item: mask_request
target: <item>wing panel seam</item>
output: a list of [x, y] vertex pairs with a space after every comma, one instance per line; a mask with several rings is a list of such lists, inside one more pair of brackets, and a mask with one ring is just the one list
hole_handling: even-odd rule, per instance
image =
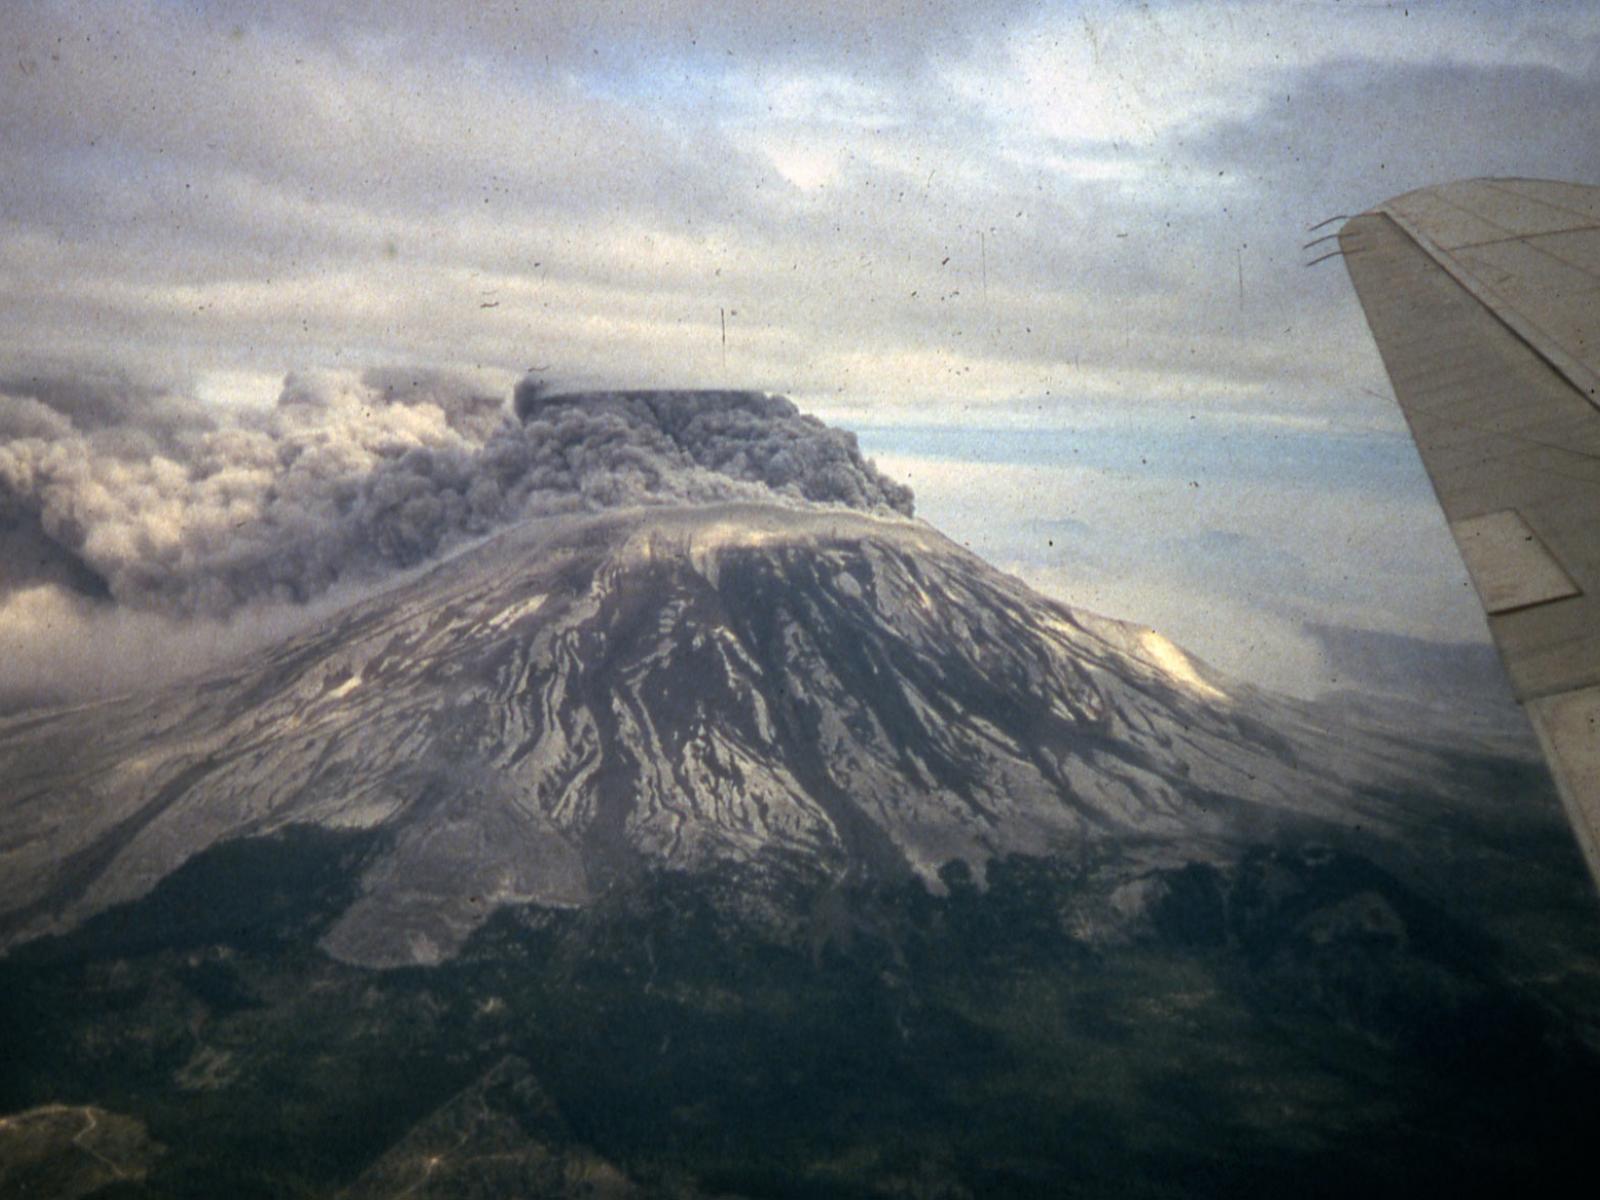
[[1492, 316], [1514, 334], [1593, 406], [1600, 410], [1600, 376], [1557, 345], [1541, 330], [1489, 287], [1454, 261], [1449, 253], [1402, 213], [1385, 205], [1377, 210], [1387, 217]]

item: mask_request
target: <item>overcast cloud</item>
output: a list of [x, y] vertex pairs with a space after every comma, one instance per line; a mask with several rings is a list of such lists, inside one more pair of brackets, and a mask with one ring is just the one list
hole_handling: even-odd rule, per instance
[[[530, 367], [563, 386], [733, 386], [781, 392], [829, 418], [878, 426], [1168, 429], [1197, 417], [1196, 438], [1274, 429], [1397, 440], [1402, 426], [1339, 263], [1303, 269], [1305, 226], [1431, 182], [1483, 173], [1600, 178], [1600, 10], [1587, 3], [1428, 5], [1328, 3], [756, 3], [277, 3], [124, 0], [107, 4], [0, 1], [0, 379], [54, 379], [83, 403], [112, 392], [145, 414], [118, 433], [117, 462], [148, 462], [171, 439], [274, 407], [289, 374], [435, 368], [502, 399]], [[1299, 457], [1279, 489], [1233, 488], [1234, 503], [1195, 517], [1189, 480], [1081, 462], [1030, 497], [1027, 519], [1049, 518], [1089, 487], [1192, 540], [1170, 574], [1139, 577], [1107, 551], [1129, 522], [1088, 521], [1109, 585], [1094, 594], [1144, 620], [1214, 604], [1245, 612], [1283, 559], [1362, 564], [1381, 552], [1454, 569], [1419, 471], [1373, 496], [1337, 486], [1338, 460]], [[1455, 574], [1432, 591], [1412, 586], [1370, 598], [1307, 584], [1271, 653], [1214, 649], [1231, 666], [1281, 683], [1319, 643], [1294, 632], [1303, 618], [1451, 639], [1482, 637]], [[1225, 580], [1200, 568], [1213, 533], [1274, 548]], [[13, 387], [6, 437], [46, 437], [61, 408]], [[1320, 547], [1284, 517], [1286, 487], [1295, 505], [1338, 506], [1342, 542]], [[956, 520], [967, 456], [921, 492], [925, 516]], [[984, 550], [997, 556], [1020, 535], [1016, 509], [996, 511]], [[1074, 571], [1035, 574], [1072, 600]]]

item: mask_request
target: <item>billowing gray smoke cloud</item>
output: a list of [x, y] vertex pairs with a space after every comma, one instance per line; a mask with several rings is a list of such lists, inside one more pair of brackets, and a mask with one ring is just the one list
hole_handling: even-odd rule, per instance
[[47, 581], [83, 596], [108, 596], [124, 607], [182, 617], [222, 617], [260, 601], [306, 602], [340, 583], [370, 579], [424, 562], [452, 545], [528, 516], [627, 505], [757, 498], [911, 513], [911, 492], [881, 476], [862, 457], [852, 434], [828, 428], [779, 397], [739, 392], [545, 394], [533, 381], [518, 386], [511, 412], [502, 397], [468, 379], [436, 372], [382, 371], [359, 376], [290, 376], [271, 409], [219, 412], [175, 392], [117, 385], [115, 379], [0, 378], [0, 533], [14, 551], [0, 594]]
[[861, 456], [855, 435], [802, 414], [784, 397], [744, 391], [627, 391], [549, 394], [531, 377], [518, 385], [513, 399], [516, 416], [528, 427], [575, 410], [592, 417], [612, 416], [636, 431], [664, 434], [674, 454], [701, 468], [730, 479], [760, 484], [782, 495], [870, 510], [889, 509], [910, 516], [914, 508], [911, 489], [883, 477]]

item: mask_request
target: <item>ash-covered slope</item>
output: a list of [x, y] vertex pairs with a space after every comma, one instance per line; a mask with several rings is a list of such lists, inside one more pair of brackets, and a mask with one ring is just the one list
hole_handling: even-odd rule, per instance
[[[770, 870], [857, 878], [917, 873], [935, 884], [940, 864], [1015, 852], [1114, 857], [1147, 869], [1216, 857], [1296, 822], [1380, 831], [1405, 817], [1372, 798], [1418, 782], [1434, 760], [1369, 734], [1336, 745], [1293, 707], [1222, 681], [1156, 633], [1053, 604], [916, 521], [810, 506], [719, 504], [547, 517], [515, 527], [235, 669], [158, 694], [0, 723], [0, 914], [7, 943], [70, 928], [109, 906], [141, 896], [185, 861], [219, 842], [299, 825], [381, 829], [380, 849], [365, 862], [360, 899], [334, 923], [325, 943], [336, 955], [367, 964], [440, 961], [502, 904], [580, 905], [642, 867], [695, 868], [736, 859]], [[1140, 873], [1124, 869], [1082, 921], [1111, 920]]]

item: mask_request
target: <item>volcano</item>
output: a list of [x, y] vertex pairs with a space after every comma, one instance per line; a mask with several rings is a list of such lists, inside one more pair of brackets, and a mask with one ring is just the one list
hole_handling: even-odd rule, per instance
[[1581, 1097], [1598, 1084], [1594, 925], [1582, 865], [1533, 759], [1349, 719], [1224, 678], [1152, 630], [1051, 602], [905, 513], [776, 497], [547, 514], [516, 524], [401, 578], [304, 634], [203, 677], [93, 704], [20, 713], [0, 722], [0, 1025], [15, 1053], [1, 1086], [0, 1178], [101, 1181], [146, 1195], [1241, 1195], [1332, 1179], [1377, 1195], [1558, 1176]]
[[245, 665], [161, 694], [16, 720], [0, 728], [0, 773], [13, 787], [0, 827], [9, 854], [3, 893], [10, 939], [63, 931], [111, 905], [135, 899], [191, 857], [220, 842], [299, 826], [383, 830], [385, 849], [364, 867], [360, 898], [327, 935], [330, 952], [365, 965], [440, 962], [501, 904], [579, 905], [641, 868], [693, 870], [728, 860], [840, 879], [918, 876], [937, 889], [940, 867], [960, 859], [978, 870], [996, 854], [1115, 853], [1153, 867], [1216, 858], [1284, 823], [1383, 830], [1404, 817], [1359, 799], [1353, 783], [1397, 788], [1437, 765], [1351, 731], [1335, 746], [1291, 706], [1223, 680], [1154, 631], [1074, 611], [1046, 600], [917, 521], [820, 508], [725, 504], [642, 509], [535, 521], [494, 538]]

